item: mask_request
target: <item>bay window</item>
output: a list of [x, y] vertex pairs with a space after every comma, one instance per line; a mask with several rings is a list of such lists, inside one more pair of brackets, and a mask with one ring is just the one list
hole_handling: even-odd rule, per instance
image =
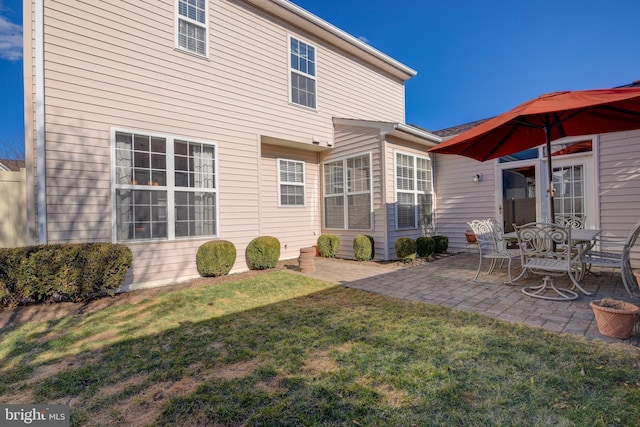
[[363, 230], [371, 229], [372, 221], [371, 214], [372, 210], [371, 179], [371, 159], [369, 154], [365, 154], [330, 162], [324, 165], [324, 226], [328, 229], [340, 229]]
[[396, 173], [396, 229], [416, 228], [433, 225], [433, 186], [432, 171], [430, 159], [398, 152], [395, 157], [396, 163], [395, 167]]

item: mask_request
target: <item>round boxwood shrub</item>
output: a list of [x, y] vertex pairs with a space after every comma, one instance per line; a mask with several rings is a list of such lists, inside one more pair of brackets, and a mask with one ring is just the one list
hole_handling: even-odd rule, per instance
[[416, 254], [417, 249], [415, 240], [410, 238], [404, 237], [396, 240], [394, 245], [395, 253], [397, 258], [404, 262], [411, 262], [415, 260]]
[[322, 257], [335, 257], [337, 254], [340, 247], [340, 240], [338, 236], [331, 234], [322, 234], [317, 240], [318, 251]]
[[433, 237], [435, 244], [435, 253], [438, 254], [444, 253], [447, 251], [448, 247], [448, 236], [437, 235], [435, 236], [433, 236]]
[[277, 238], [270, 236], [261, 236], [252, 240], [247, 247], [247, 259], [250, 269], [261, 270], [275, 268], [280, 257], [280, 243]]
[[236, 258], [236, 249], [233, 243], [225, 240], [208, 241], [199, 247], [196, 256], [197, 269], [200, 275], [204, 277], [215, 277], [225, 275], [229, 273], [235, 262]]
[[374, 247], [374, 240], [372, 236], [364, 235], [359, 235], [354, 238], [353, 243], [353, 249], [356, 260], [361, 261], [366, 261], [371, 260], [375, 256]]
[[426, 236], [424, 237], [419, 237], [416, 239], [417, 253], [418, 257], [428, 257], [432, 255], [435, 251], [435, 240], [431, 237]]

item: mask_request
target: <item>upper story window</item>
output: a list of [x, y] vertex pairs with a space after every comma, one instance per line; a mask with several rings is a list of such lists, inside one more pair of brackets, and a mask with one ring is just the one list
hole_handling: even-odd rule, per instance
[[304, 168], [304, 162], [284, 159], [278, 159], [279, 188], [279, 194], [280, 206], [305, 206]]
[[114, 230], [117, 241], [133, 241], [157, 239], [171, 240], [176, 238], [217, 235], [216, 145], [186, 139], [140, 132], [115, 131], [113, 143], [114, 167]]
[[177, 46], [181, 49], [202, 56], [207, 56], [207, 30], [208, 26], [207, 21], [207, 0], [177, 0]]
[[371, 154], [365, 154], [334, 161], [324, 164], [324, 224], [326, 229], [337, 229], [366, 230], [371, 229], [372, 223], [371, 165]]
[[430, 159], [402, 153], [396, 153], [396, 225], [397, 229], [408, 228], [416, 228], [433, 225], [433, 186], [432, 171]]
[[315, 47], [291, 37], [290, 38], [290, 94], [292, 103], [315, 109], [317, 104], [316, 99], [316, 70]]

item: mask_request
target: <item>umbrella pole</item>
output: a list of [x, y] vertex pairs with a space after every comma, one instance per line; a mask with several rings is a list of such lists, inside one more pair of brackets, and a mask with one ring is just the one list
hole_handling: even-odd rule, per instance
[[555, 222], [554, 192], [553, 187], [553, 174], [552, 163], [551, 142], [550, 129], [545, 125], [544, 130], [546, 138], [547, 163], [548, 177], [548, 183], [549, 187], [548, 189], [549, 211], [549, 215], [552, 222]]

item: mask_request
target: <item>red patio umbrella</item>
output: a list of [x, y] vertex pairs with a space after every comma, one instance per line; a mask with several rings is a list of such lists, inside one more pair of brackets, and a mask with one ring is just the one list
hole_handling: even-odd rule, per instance
[[551, 141], [568, 136], [590, 135], [636, 129], [640, 129], [640, 87], [548, 93], [524, 103], [507, 112], [495, 117], [432, 148], [428, 151], [436, 153], [461, 155], [482, 161], [501, 157], [541, 145], [546, 142], [549, 189], [550, 217], [555, 218], [553, 199], [553, 172], [551, 158]]

